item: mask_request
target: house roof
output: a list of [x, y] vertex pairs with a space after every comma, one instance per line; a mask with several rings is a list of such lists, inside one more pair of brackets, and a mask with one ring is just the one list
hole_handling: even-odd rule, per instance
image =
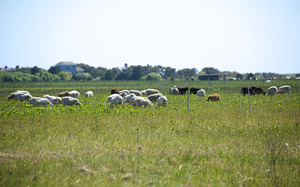
[[74, 65], [76, 64], [70, 61], [62, 61], [64, 62], [60, 62], [56, 65]]

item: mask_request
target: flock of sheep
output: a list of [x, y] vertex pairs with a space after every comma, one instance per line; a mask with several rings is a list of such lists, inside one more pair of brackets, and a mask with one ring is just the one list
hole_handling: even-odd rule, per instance
[[[168, 102], [167, 97], [163, 95], [156, 89], [147, 89], [142, 91], [134, 90], [121, 90], [114, 88], [111, 90], [111, 94], [107, 98], [107, 102], [108, 106], [123, 105], [127, 103], [139, 107], [143, 106], [145, 107], [149, 106], [149, 107], [153, 106], [153, 103], [156, 102], [158, 106], [162, 106], [166, 107]], [[42, 98], [38, 97], [32, 97], [28, 91], [22, 91], [18, 90], [10, 94], [7, 98], [7, 100], [11, 100], [28, 101], [30, 105], [37, 106], [45, 106], [49, 105], [52, 106], [62, 104], [63, 106], [70, 105], [77, 105], [82, 106], [82, 105], [77, 98], [80, 97], [80, 93], [75, 90], [62, 92], [56, 96], [44, 95]], [[258, 94], [265, 94], [270, 95], [287, 93], [290, 94], [291, 92], [291, 87], [287, 85], [277, 88], [276, 86], [272, 86], [268, 88], [267, 93], [263, 91], [260, 87], [242, 88], [241, 93], [244, 95], [250, 93], [251, 95]], [[169, 90], [169, 95], [181, 95], [185, 94], [188, 89], [187, 87], [181, 88], [174, 86]], [[205, 97], [205, 90], [201, 88], [195, 88], [193, 86], [190, 90], [190, 94], [194, 94], [201, 97]], [[209, 95], [206, 101], [220, 101], [220, 94], [213, 94]], [[85, 97], [88, 98], [95, 96], [92, 91], [88, 91], [85, 93]]]

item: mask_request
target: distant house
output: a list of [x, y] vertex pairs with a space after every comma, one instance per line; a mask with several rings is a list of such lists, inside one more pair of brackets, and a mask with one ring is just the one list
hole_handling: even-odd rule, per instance
[[224, 80], [226, 79], [226, 75], [216, 74], [200, 74], [202, 75], [198, 75], [198, 79], [201, 80]]
[[73, 74], [77, 73], [78, 71], [78, 73], [82, 73], [85, 71], [81, 68], [76, 66], [78, 65], [72, 62], [64, 61], [65, 62], [60, 62], [57, 64], [55, 65], [60, 68], [61, 71], [66, 72], [71, 72]]

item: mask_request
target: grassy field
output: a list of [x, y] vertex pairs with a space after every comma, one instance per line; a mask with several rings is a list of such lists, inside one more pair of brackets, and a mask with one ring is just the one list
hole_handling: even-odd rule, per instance
[[[0, 186], [183, 186], [299, 186], [300, 182], [299, 172], [300, 144], [300, 91], [297, 80], [277, 80], [270, 83], [263, 81], [210, 81], [174, 82], [170, 81], [156, 82], [121, 81], [117, 82], [82, 82], [9, 84], [4, 82], [0, 91]], [[130, 106], [109, 108], [106, 103], [106, 99], [112, 87], [142, 90], [146, 88], [156, 88], [168, 97], [168, 105], [165, 109], [161, 107], [143, 108], [135, 108]], [[6, 101], [6, 97], [17, 89], [30, 91], [33, 96], [41, 96], [45, 94], [56, 95], [62, 91], [75, 89], [80, 91], [82, 107], [32, 107], [26, 102]], [[168, 91], [172, 85], [201, 87], [205, 89], [207, 94], [220, 93], [222, 102], [205, 102], [205, 98], [200, 98], [194, 95], [188, 96], [169, 96]], [[269, 96], [259, 95], [250, 97], [250, 108], [248, 96], [241, 96], [239, 92], [242, 87], [246, 87], [248, 83], [252, 86], [260, 86], [266, 91], [269, 86], [291, 85], [293, 94]], [[84, 93], [88, 90], [94, 91], [95, 97], [91, 98], [83, 98]]]

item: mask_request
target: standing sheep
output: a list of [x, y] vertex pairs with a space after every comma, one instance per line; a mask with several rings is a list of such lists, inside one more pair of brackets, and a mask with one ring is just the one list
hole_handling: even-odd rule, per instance
[[34, 106], [46, 106], [48, 105], [53, 106], [53, 105], [47, 98], [33, 97], [29, 100], [29, 104], [30, 104]]
[[177, 87], [175, 86], [174, 86], [170, 89], [169, 94], [172, 95], [179, 95], [179, 91]]
[[33, 98], [32, 97], [28, 91], [26, 91], [20, 90], [22, 91], [17, 90], [17, 91], [10, 94], [7, 98], [7, 100], [13, 100], [11, 99], [22, 101], [26, 101], [24, 100], [28, 101], [31, 99], [29, 98]]
[[113, 94], [109, 96], [108, 95], [107, 102], [108, 103], [110, 103], [110, 106], [117, 105], [123, 105], [123, 98], [118, 94]]
[[163, 95], [160, 93], [154, 93], [156, 94], [152, 94], [148, 96], [148, 99], [152, 102], [156, 102], [159, 97]]
[[147, 96], [157, 93], [161, 93], [156, 89], [148, 89], [147, 88], [146, 93]]
[[201, 89], [197, 91], [196, 95], [201, 97], [205, 97], [205, 90], [203, 89]]
[[165, 96], [160, 96], [157, 100], [157, 105], [160, 106], [166, 107], [167, 105], [167, 97]]
[[138, 97], [134, 97], [132, 103], [133, 101], [133, 106], [141, 107], [144, 106], [144, 107], [151, 106], [149, 107], [153, 106], [153, 104], [148, 98], [144, 97], [136, 96]]
[[206, 101], [220, 101], [220, 97], [219, 94], [211, 94], [213, 95], [209, 95]]
[[70, 96], [73, 97], [80, 97], [80, 93], [78, 91], [74, 90], [73, 89], [70, 93]]
[[85, 97], [88, 98], [95, 96], [94, 95], [92, 91], [88, 91], [85, 93]]
[[71, 96], [67, 96], [62, 98], [62, 102], [63, 106], [70, 105], [77, 105], [82, 106], [82, 105], [77, 98], [69, 97]]
[[49, 100], [53, 105], [57, 105], [61, 104], [62, 100], [60, 97], [57, 97], [48, 95], [44, 95], [43, 98], [45, 98]]
[[142, 96], [142, 93], [140, 91], [136, 90], [129, 90], [131, 95], [131, 93], [133, 93], [137, 96]]
[[276, 86], [270, 86], [272, 87], [268, 88], [267, 94], [272, 96], [273, 95], [278, 93], [278, 90]]
[[283, 94], [286, 93], [291, 94], [291, 87], [288, 85], [284, 85], [286, 86], [282, 86], [278, 88], [278, 92], [279, 94]]
[[66, 91], [59, 93], [58, 97], [59, 96], [60, 97], [71, 96], [70, 92]]
[[131, 103], [132, 105], [132, 101], [134, 97], [135, 97], [137, 96], [133, 93], [130, 94], [124, 97], [124, 103]]

